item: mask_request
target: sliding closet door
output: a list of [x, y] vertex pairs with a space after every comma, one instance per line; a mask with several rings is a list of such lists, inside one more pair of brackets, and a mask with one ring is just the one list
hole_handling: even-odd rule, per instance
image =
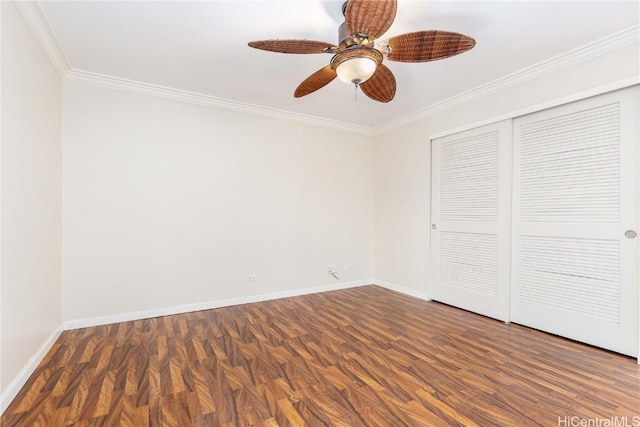
[[514, 166], [511, 321], [633, 356], [638, 356], [638, 184], [638, 92], [637, 87], [604, 95], [522, 117], [514, 120]]
[[491, 317], [507, 321], [509, 313], [509, 293], [511, 157], [511, 122], [507, 121], [438, 139], [432, 140], [432, 226], [431, 235], [433, 299]]

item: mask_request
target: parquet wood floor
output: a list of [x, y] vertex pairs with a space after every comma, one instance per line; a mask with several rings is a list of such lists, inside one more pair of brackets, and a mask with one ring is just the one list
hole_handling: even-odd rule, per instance
[[68, 331], [64, 332], [1, 419], [2, 426], [456, 426], [569, 426], [580, 420], [617, 419], [632, 423], [640, 413], [640, 370], [635, 360], [512, 324], [508, 325], [434, 302], [426, 302], [373, 286], [351, 289]]

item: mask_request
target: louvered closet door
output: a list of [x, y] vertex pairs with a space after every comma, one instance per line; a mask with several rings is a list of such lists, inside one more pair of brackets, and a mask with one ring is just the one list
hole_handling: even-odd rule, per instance
[[512, 321], [633, 356], [638, 356], [638, 238], [625, 238], [625, 231], [638, 229], [638, 125], [637, 88], [631, 88], [518, 118], [514, 122], [514, 165], [513, 256], [511, 316]]
[[511, 122], [507, 121], [438, 139], [432, 140], [432, 231], [431, 236], [433, 299], [481, 314], [506, 321], [509, 315], [510, 203], [511, 179]]

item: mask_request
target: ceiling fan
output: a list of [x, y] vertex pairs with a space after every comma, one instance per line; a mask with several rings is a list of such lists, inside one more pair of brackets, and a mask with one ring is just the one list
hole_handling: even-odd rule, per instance
[[391, 70], [382, 63], [385, 56], [389, 61], [408, 62], [423, 62], [441, 59], [456, 55], [469, 50], [475, 46], [475, 40], [465, 35], [453, 32], [430, 30], [402, 34], [379, 42], [375, 40], [389, 29], [395, 17], [397, 6], [397, 0], [347, 0], [342, 7], [345, 22], [338, 27], [338, 45], [319, 41], [293, 39], [283, 40], [265, 40], [248, 42], [249, 47], [274, 52], [297, 54], [309, 54], [328, 53], [334, 55], [327, 66], [312, 74], [299, 85], [293, 96], [297, 98], [307, 95], [325, 86], [337, 77], [360, 88], [371, 99], [381, 102], [389, 102], [394, 98], [396, 90], [396, 80]]

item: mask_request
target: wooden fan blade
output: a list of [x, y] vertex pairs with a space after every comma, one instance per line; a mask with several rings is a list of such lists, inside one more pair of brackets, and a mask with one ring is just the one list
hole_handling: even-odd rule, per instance
[[385, 33], [390, 27], [396, 15], [397, 4], [397, 0], [349, 0], [345, 12], [345, 20], [347, 29], [351, 35], [358, 33], [365, 34], [374, 39]]
[[299, 98], [307, 95], [323, 87], [332, 81], [337, 77], [337, 74], [333, 68], [329, 65], [312, 74], [299, 85], [294, 94], [294, 97]]
[[441, 59], [456, 55], [467, 51], [474, 47], [476, 42], [473, 38], [458, 33], [434, 30], [429, 30], [403, 34], [390, 38], [388, 42], [391, 51], [388, 55], [388, 59], [392, 61], [405, 62], [423, 62]]
[[302, 40], [290, 39], [288, 40], [269, 40], [253, 41], [248, 43], [249, 46], [258, 49], [275, 52], [293, 54], [309, 54], [326, 53], [325, 49], [335, 47], [332, 44], [320, 41]]
[[374, 100], [385, 103], [389, 102], [394, 98], [396, 90], [396, 83], [395, 78], [390, 69], [383, 64], [380, 64], [375, 73], [370, 79], [360, 84], [360, 87], [367, 96]]

